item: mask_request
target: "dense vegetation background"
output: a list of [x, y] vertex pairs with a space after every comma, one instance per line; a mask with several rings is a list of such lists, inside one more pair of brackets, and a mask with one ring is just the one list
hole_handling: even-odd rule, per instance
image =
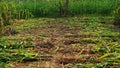
[[113, 15], [113, 11], [118, 8], [119, 4], [119, 0], [100, 0], [102, 1], [96, 0], [70, 0], [68, 4], [67, 5], [66, 0], [31, 0], [33, 1], [29, 0], [14, 0], [10, 1], [6, 0], [1, 0], [0, 3], [0, 11], [1, 9], [0, 16], [1, 21], [3, 18], [3, 22], [7, 22], [3, 24], [5, 25], [9, 24], [9, 20], [12, 19], [25, 19], [29, 18], [44, 17], [53, 17], [70, 16], [77, 16], [75, 15], [79, 16], [92, 14], [93, 15]]
[[[1, 0], [1, 5], [0, 3], [1, 8], [0, 8], [3, 12], [6, 11], [10, 13], [12, 15], [11, 18], [18, 18], [16, 17], [21, 18], [36, 17], [59, 17], [60, 15], [59, 16], [60, 12], [60, 8], [64, 10], [61, 11], [64, 11], [65, 5], [65, 0], [17, 0], [19, 1], [15, 0], [9, 1], [5, 0], [7, 1], [3, 0], [3, 1]], [[109, 15], [113, 13], [113, 9], [114, 11], [119, 3], [118, 0], [109, 0], [111, 1], [107, 0], [70, 0], [69, 3], [69, 7], [67, 13], [69, 16], [80, 15], [94, 14], [105, 15]]]

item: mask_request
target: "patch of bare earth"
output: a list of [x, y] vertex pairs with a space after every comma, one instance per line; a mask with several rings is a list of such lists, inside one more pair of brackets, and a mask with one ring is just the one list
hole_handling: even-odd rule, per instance
[[[38, 56], [36, 56], [36, 60], [38, 61], [29, 61], [23, 62], [16, 64], [15, 64], [14, 68], [69, 68], [71, 67], [67, 64], [74, 64], [72, 65], [73, 67], [75, 63], [80, 63], [78, 62], [85, 63], [89, 62], [92, 63], [99, 63], [100, 61], [96, 59], [102, 55], [98, 54], [97, 54], [93, 52], [91, 52], [91, 49], [93, 49], [93, 47], [88, 45], [80, 40], [84, 36], [80, 36], [78, 33], [81, 29], [81, 28], [77, 23], [75, 27], [72, 27], [68, 24], [70, 23], [51, 23], [49, 24], [44, 25], [39, 28], [33, 29], [26, 31], [21, 32], [22, 35], [31, 35], [36, 36], [36, 39], [34, 41], [36, 46], [32, 48], [37, 52], [38, 52]], [[39, 34], [40, 36], [38, 39]], [[41, 37], [44, 36], [46, 37]]]

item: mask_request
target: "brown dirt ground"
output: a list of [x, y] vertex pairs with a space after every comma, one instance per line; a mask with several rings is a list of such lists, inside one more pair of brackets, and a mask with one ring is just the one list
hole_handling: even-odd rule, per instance
[[[91, 48], [92, 50], [93, 48], [92, 46], [88, 46], [88, 45], [81, 41], [81, 38], [83, 38], [83, 36], [81, 36], [77, 33], [82, 29], [77, 23], [75, 26], [76, 27], [72, 27], [67, 23], [49, 23], [51, 24], [46, 24], [42, 26], [39, 28], [28, 30], [20, 32], [20, 34], [24, 36], [31, 35], [36, 36], [36, 38], [34, 40], [36, 46], [32, 48], [37, 52], [38, 52], [38, 56], [36, 56], [37, 61], [28, 61], [15, 64], [13, 68], [72, 68], [69, 66], [74, 66], [75, 63], [80, 63], [78, 62], [86, 63], [90, 62], [91, 63], [98, 63], [100, 62], [97, 57], [99, 57], [102, 55], [98, 54], [97, 54], [93, 52], [91, 52]], [[74, 65], [69, 65], [72, 64]], [[39, 36], [41, 37], [38, 37]]]

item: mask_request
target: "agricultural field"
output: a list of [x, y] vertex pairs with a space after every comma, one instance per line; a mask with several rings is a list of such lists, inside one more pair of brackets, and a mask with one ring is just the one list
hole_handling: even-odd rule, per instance
[[120, 68], [120, 0], [0, 0], [0, 68]]

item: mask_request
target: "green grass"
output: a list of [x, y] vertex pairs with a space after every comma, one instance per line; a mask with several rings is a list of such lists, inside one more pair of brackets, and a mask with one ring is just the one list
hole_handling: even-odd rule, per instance
[[[1, 0], [0, 3], [0, 11], [1, 9], [0, 16], [0, 20], [1, 18], [0, 23], [1, 23], [0, 26], [1, 27], [5, 25], [7, 25], [11, 24], [10, 21], [12, 19], [27, 19], [31, 18], [48, 17], [60, 17], [59, 2], [60, 1], [62, 0], [51, 0], [49, 1], [45, 0], [41, 1], [37, 0], [30, 1], [32, 0], [22, 1], [13, 0], [11, 1], [5, 0]], [[102, 1], [96, 0], [83, 0], [85, 1], [81, 0], [82, 1], [74, 0], [75, 1], [71, 0], [70, 0], [69, 4], [68, 13], [67, 11], [68, 16], [82, 16], [93, 15], [97, 16], [99, 15], [104, 16], [108, 15], [106, 16], [112, 16], [113, 14], [113, 12], [118, 5], [120, 3], [116, 1], [119, 1], [117, 0], [110, 0], [112, 1], [106, 0]], [[64, 8], [65, 1], [62, 1], [62, 5], [63, 7], [61, 8], [65, 9]]]
[[82, 15], [87, 14], [95, 14], [108, 15], [112, 13], [112, 9], [113, 10], [116, 3], [115, 4], [115, 0], [107, 1], [109, 0], [104, 0], [104, 2], [102, 1], [97, 0], [89, 1], [91, 0], [87, 0], [83, 1], [80, 1], [72, 2], [68, 5], [70, 5], [69, 10], [70, 11], [73, 13], [75, 13], [75, 15], [80, 14], [84, 14]]
[[[13, 1], [5, 2], [7, 1], [2, 1], [0, 6], [2, 9], [2, 6], [7, 5], [8, 8], [12, 15], [11, 19], [12, 18], [25, 18], [34, 17], [32, 16], [37, 17], [59, 17], [59, 0], [53, 1], [31, 1], [27, 0], [29, 1], [25, 1], [21, 2], [23, 1], [17, 2], [18, 1]], [[69, 7], [69, 9], [68, 14], [70, 15], [74, 14], [75, 15], [81, 15], [94, 14], [105, 15], [109, 15], [111, 14], [118, 3], [119, 2], [115, 2], [118, 0], [110, 0], [112, 1], [106, 0], [103, 1], [95, 0], [90, 1], [92, 0], [76, 1], [78, 0], [74, 1], [70, 0]], [[64, 5], [64, 0], [63, 3]]]
[[[103, 24], [97, 21], [99, 19], [96, 17], [90, 17], [89, 21], [86, 21], [76, 20], [76, 18], [68, 18], [62, 19], [64, 18], [59, 18], [58, 17], [57, 22], [62, 22], [66, 21], [70, 23], [69, 24], [73, 29], [75, 26], [75, 24], [79, 24], [79, 26], [83, 29], [78, 32], [80, 36], [81, 35], [86, 36], [80, 39], [88, 45], [93, 47], [93, 49], [91, 49], [91, 52], [95, 52], [96, 53], [102, 54], [102, 56], [97, 59], [103, 62], [98, 64], [88, 63], [87, 64], [81, 63], [76, 63], [75, 66], [80, 67], [97, 67], [99, 68], [101, 65], [101, 67], [105, 67], [107, 65], [114, 63], [120, 63], [120, 31], [118, 30], [113, 30], [111, 27], [110, 29], [111, 25], [109, 22], [110, 25]], [[1, 65], [5, 63], [5, 64], [7, 63], [9, 65], [8, 63], [13, 62], [20, 62], [24, 60], [30, 59], [34, 59], [37, 54], [33, 50], [32, 52], [31, 45], [35, 47], [33, 39], [34, 40], [35, 38], [42, 37], [38, 35], [34, 36], [30, 35], [23, 36], [20, 34], [16, 34], [18, 35], [7, 36], [3, 36], [0, 40], [0, 48], [1, 46], [0, 53], [1, 51], [0, 57]], [[22, 24], [20, 24], [21, 21], [17, 23], [13, 24], [17, 26], [13, 27], [18, 31], [21, 32], [25, 30], [29, 30], [38, 28], [43, 25], [46, 25], [55, 21], [56, 21], [55, 19], [45, 18], [42, 18], [38, 19], [34, 19], [24, 20]], [[26, 41], [28, 40], [32, 40], [30, 42]], [[10, 27], [14, 26], [12, 25], [8, 26]], [[107, 19], [106, 21], [108, 21]]]
[[[73, 28], [75, 23], [79, 23], [80, 24], [82, 28], [85, 28], [82, 30], [80, 30], [79, 34], [82, 35], [83, 35], [88, 38], [83, 38], [82, 40], [89, 45], [94, 46], [95, 49], [91, 49], [92, 51], [93, 52], [100, 53], [104, 56], [102, 56], [98, 59], [104, 62], [103, 63], [97, 64], [93, 65], [95, 64], [91, 64], [89, 63], [88, 62], [87, 67], [92, 67], [96, 65], [97, 68], [99, 68], [99, 66], [104, 67], [109, 64], [116, 63], [120, 63], [120, 38], [119, 40], [120, 34], [120, 30], [114, 30], [110, 27], [111, 25], [104, 26], [106, 25], [104, 24], [102, 24], [98, 22], [92, 21], [91, 23], [90, 21], [84, 22], [83, 20], [83, 22], [70, 19], [70, 21], [73, 21], [72, 26], [73, 26]], [[80, 63], [75, 65], [78, 65], [78, 67], [86, 67], [86, 64], [82, 63]]]
[[[111, 17], [113, 14], [113, 12], [119, 3], [118, 0], [74, 0], [70, 0], [68, 12], [68, 16], [70, 16], [72, 15], [77, 17], [73, 18], [57, 18], [57, 20], [53, 18], [50, 18], [51, 17], [60, 17], [59, 14], [59, 0], [52, 0], [48, 1], [42, 0], [37, 0], [37, 2], [34, 0], [20, 1], [19, 3], [17, 0], [13, 0], [8, 2], [8, 0], [4, 0], [0, 2], [0, 15], [3, 19], [3, 22], [0, 21], [0, 29], [2, 27], [1, 23], [7, 23], [8, 21], [9, 23], [8, 16], [13, 21], [12, 25], [7, 26], [4, 28], [10, 28], [8, 27], [14, 28], [17, 32], [18, 30], [18, 34], [7, 36], [0, 36], [0, 67], [7, 68], [7, 66], [11, 66], [11, 63], [16, 62], [21, 62], [25, 60], [28, 60], [35, 59], [35, 58], [38, 53], [37, 53], [31, 48], [35, 46], [34, 38], [35, 39], [41, 37], [42, 34], [36, 35], [35, 36], [31, 35], [24, 35], [26, 36], [21, 35], [22, 32], [27, 31], [31, 31], [32, 29], [36, 29], [43, 25], [48, 25], [49, 23], [60, 22], [69, 22], [69, 25], [73, 28], [75, 28], [76, 25], [74, 24], [79, 24], [79, 26], [83, 29], [79, 31], [78, 34], [82, 36], [84, 35], [86, 37], [82, 38], [81, 37], [82, 42], [83, 42], [88, 45], [93, 47], [93, 49], [91, 49], [91, 52], [93, 52], [101, 54], [102, 56], [97, 59], [103, 62], [98, 64], [88, 63], [87, 64], [81, 63], [76, 63], [75, 66], [80, 67], [98, 67], [96, 68], [105, 67], [113, 63], [120, 63], [120, 30], [114, 30], [110, 27], [114, 26], [110, 23], [113, 22], [113, 17]], [[81, 20], [82, 18], [86, 18], [82, 16], [89, 16], [89, 19], [87, 20]], [[40, 17], [49, 17], [49, 18], [38, 18]], [[14, 21], [17, 19], [21, 19], [22, 20]], [[63, 0], [62, 4], [66, 3]], [[107, 16], [105, 17], [100, 17], [102, 16]], [[33, 19], [28, 19], [30, 18], [35, 18]], [[80, 16], [80, 18], [78, 17], [76, 16]], [[43, 34], [46, 35], [47, 37], [47, 34]]]

